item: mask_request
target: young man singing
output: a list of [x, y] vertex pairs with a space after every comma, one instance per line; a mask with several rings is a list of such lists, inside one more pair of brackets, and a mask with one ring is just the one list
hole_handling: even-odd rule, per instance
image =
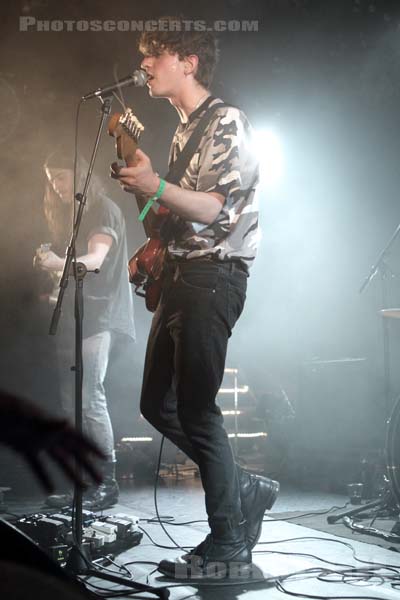
[[[204, 490], [210, 533], [192, 552], [174, 561], [162, 560], [158, 570], [167, 575], [176, 576], [179, 565], [187, 565], [188, 578], [193, 576], [195, 563], [196, 576], [207, 576], [209, 566], [218, 564], [227, 574], [231, 565], [240, 563], [242, 570], [251, 567], [251, 551], [259, 539], [265, 510], [271, 508], [279, 491], [279, 483], [246, 472], [235, 463], [216, 397], [223, 378], [228, 339], [244, 305], [249, 268], [254, 261], [258, 239], [258, 215], [254, 191], [258, 182], [258, 163], [251, 149], [251, 128], [245, 115], [237, 108], [225, 104], [216, 108], [178, 186], [163, 180], [154, 171], [149, 157], [139, 149], [136, 154], [137, 166], [124, 169], [112, 164], [112, 174], [126, 190], [147, 197], [157, 196], [161, 205], [169, 209], [172, 215], [164, 272], [163, 294], [153, 319], [147, 347], [140, 409], [145, 418], [198, 464]], [[211, 32], [161, 31], [142, 34], [139, 48], [144, 57], [140, 66], [147, 72], [149, 93], [152, 98], [167, 98], [176, 109], [180, 120], [170, 149], [170, 165], [177, 159], [206, 110], [223, 102], [211, 96], [209, 89], [217, 58], [216, 40]]]

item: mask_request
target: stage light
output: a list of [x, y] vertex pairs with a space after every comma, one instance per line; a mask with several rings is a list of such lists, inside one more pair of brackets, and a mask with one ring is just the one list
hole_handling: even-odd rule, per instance
[[264, 438], [268, 437], [268, 433], [266, 432], [250, 432], [248, 433], [230, 433], [228, 434], [228, 438], [251, 439], [252, 438]]
[[260, 184], [268, 187], [272, 187], [278, 184], [283, 175], [284, 167], [283, 148], [280, 140], [277, 134], [272, 129], [255, 128], [253, 136], [253, 151], [259, 160], [260, 166]]
[[248, 393], [249, 389], [249, 386], [245, 385], [244, 386], [231, 388], [220, 388], [218, 392], [218, 394], [232, 394], [237, 392], [238, 393], [244, 394]]
[[121, 443], [128, 443], [147, 442], [152, 442], [154, 438], [150, 437], [124, 437], [122, 438], [121, 439]]

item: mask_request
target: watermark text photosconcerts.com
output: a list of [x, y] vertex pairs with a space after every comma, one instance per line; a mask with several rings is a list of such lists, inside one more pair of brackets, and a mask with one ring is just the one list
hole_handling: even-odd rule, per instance
[[197, 20], [173, 20], [169, 21], [160, 19], [158, 20], [98, 20], [100, 19], [86, 20], [51, 19], [49, 20], [37, 19], [33, 16], [19, 16], [19, 31], [24, 32], [30, 31], [43, 32], [121, 32], [184, 31], [247, 32], [258, 32], [259, 21], [255, 20], [217, 20], [213, 21]]

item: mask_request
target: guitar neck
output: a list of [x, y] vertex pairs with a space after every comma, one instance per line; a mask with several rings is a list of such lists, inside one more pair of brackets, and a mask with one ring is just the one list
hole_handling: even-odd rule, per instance
[[[143, 221], [143, 225], [145, 233], [148, 238], [159, 238], [159, 231], [161, 224], [161, 218], [151, 209], [147, 213]], [[139, 194], [135, 194], [137, 204], [140, 214], [146, 205], [148, 200]], [[135, 154], [131, 154], [125, 157], [125, 162], [128, 167], [133, 167], [137, 165]]]
[[[111, 116], [109, 121], [108, 130], [109, 134], [115, 138], [116, 144], [117, 155], [119, 159], [124, 160], [128, 167], [133, 167], [137, 166], [136, 152], [140, 136], [144, 129], [143, 125], [137, 119], [129, 107], [123, 115], [117, 113]], [[143, 222], [144, 230], [148, 238], [159, 238], [160, 225], [164, 219], [150, 208]], [[140, 194], [135, 195], [139, 211], [141, 213], [147, 202], [147, 198], [142, 197]]]

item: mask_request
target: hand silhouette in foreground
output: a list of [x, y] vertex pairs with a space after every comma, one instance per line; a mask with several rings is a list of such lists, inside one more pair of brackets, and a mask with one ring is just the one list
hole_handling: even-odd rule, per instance
[[46, 413], [28, 400], [0, 391], [0, 442], [10, 447], [22, 456], [30, 466], [46, 492], [50, 493], [54, 492], [54, 484], [45, 468], [43, 458], [46, 453], [66, 475], [70, 480], [82, 488], [86, 487], [84, 481], [76, 471], [75, 464], [84, 473], [88, 474], [96, 483], [100, 483], [102, 479], [94, 461], [105, 457], [102, 451], [84, 435], [78, 433], [66, 419], [57, 418]]

